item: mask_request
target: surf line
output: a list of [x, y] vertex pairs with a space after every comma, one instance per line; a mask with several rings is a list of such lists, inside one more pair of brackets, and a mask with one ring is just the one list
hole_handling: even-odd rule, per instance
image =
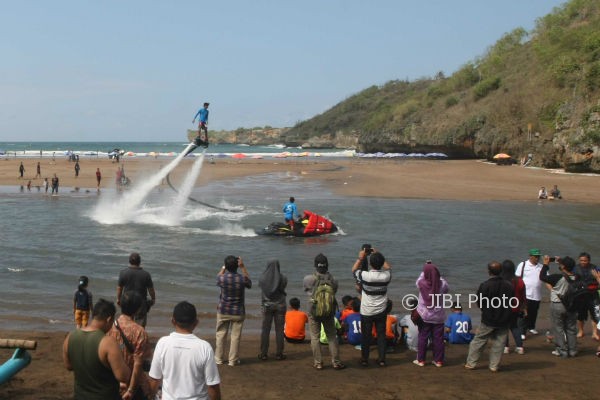
[[[241, 212], [244, 210], [242, 209], [235, 209], [225, 208], [213, 205], [196, 199], [188, 195], [187, 199], [198, 204], [200, 204], [209, 208], [221, 211], [230, 212]], [[179, 192], [173, 185], [170, 180], [170, 171], [166, 176], [166, 180], [169, 186], [174, 192], [179, 194]], [[205, 150], [203, 150], [202, 153], [202, 157], [204, 157]]]

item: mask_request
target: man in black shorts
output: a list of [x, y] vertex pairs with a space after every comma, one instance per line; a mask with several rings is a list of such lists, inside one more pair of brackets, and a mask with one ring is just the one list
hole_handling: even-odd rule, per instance
[[[144, 300], [139, 310], [134, 316], [134, 321], [144, 327], [146, 326], [147, 318], [147, 313], [150, 308], [155, 302], [155, 293], [152, 280], [150, 273], [142, 269], [141, 264], [141, 258], [139, 254], [134, 252], [129, 257], [129, 267], [122, 270], [119, 275], [117, 291], [117, 304], [120, 304], [121, 296], [123, 292], [130, 291], [138, 292]], [[146, 298], [149, 294], [150, 299]]]

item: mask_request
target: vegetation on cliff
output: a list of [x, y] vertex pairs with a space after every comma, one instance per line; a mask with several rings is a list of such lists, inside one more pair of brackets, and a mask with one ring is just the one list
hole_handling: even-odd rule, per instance
[[478, 157], [491, 158], [495, 153], [506, 152], [518, 159], [532, 153], [534, 164], [555, 167], [588, 159], [593, 169], [599, 170], [600, 119], [600, 3], [596, 0], [571, 0], [548, 15], [539, 19], [531, 32], [517, 28], [501, 37], [484, 55], [469, 62], [449, 77], [440, 72], [436, 76], [410, 82], [399, 80], [368, 88], [350, 97], [323, 113], [300, 123], [283, 133], [286, 143], [294, 144], [329, 143], [333, 146], [346, 147], [353, 142], [360, 151], [392, 151], [439, 150], [456, 157]]

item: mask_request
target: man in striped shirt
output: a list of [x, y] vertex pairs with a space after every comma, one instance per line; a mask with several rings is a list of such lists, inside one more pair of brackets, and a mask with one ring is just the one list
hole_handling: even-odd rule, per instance
[[374, 324], [377, 332], [378, 365], [382, 367], [386, 365], [385, 361], [386, 341], [386, 325], [388, 301], [387, 288], [391, 280], [391, 267], [386, 261], [383, 255], [373, 249], [373, 253], [370, 255], [369, 260], [370, 267], [369, 271], [362, 271], [361, 265], [367, 255], [364, 248], [359, 253], [358, 258], [353, 266], [352, 271], [356, 278], [362, 288], [361, 303], [360, 309], [361, 319], [362, 342], [361, 347], [361, 365], [366, 366], [368, 365], [369, 352], [372, 339], [372, 328]]

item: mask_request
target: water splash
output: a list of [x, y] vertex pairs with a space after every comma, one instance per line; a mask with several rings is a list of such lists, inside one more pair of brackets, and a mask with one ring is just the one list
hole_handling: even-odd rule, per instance
[[167, 211], [164, 217], [165, 225], [179, 225], [182, 219], [184, 208], [202, 168], [204, 157], [204, 151], [201, 156], [196, 159], [190, 171], [184, 181], [172, 206], [167, 208]]
[[140, 185], [128, 190], [117, 198], [103, 197], [91, 214], [90, 217], [97, 222], [110, 225], [115, 224], [122, 224], [134, 221], [139, 213], [140, 207], [154, 188], [159, 185], [162, 181], [181, 161], [194, 144], [190, 143], [187, 148], [168, 164], [159, 171], [140, 184]]

